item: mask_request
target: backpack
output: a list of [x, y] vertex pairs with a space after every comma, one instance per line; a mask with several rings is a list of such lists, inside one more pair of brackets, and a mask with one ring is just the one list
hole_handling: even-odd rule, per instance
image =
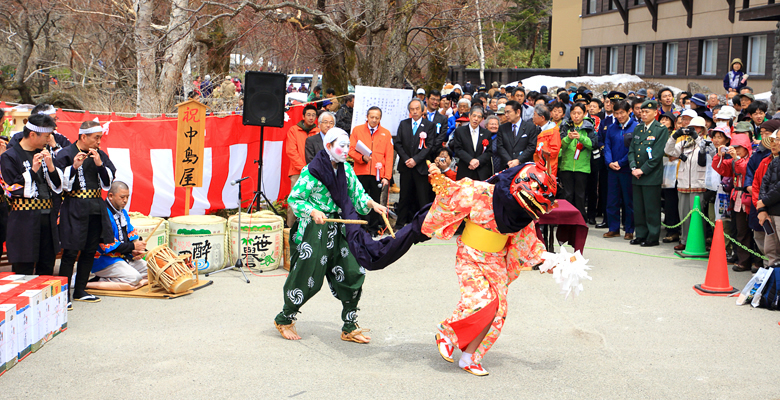
[[772, 310], [776, 310], [780, 309], [780, 268], [774, 268], [768, 279], [761, 295], [759, 307], [766, 308]]

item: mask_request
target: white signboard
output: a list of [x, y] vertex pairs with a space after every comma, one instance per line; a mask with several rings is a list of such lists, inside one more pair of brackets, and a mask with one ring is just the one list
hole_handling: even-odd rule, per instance
[[384, 88], [364, 86], [356, 86], [354, 95], [355, 97], [353, 111], [352, 129], [358, 126], [366, 123], [367, 112], [370, 107], [377, 106], [382, 110], [382, 117], [380, 125], [390, 131], [393, 136], [396, 136], [398, 125], [403, 120], [409, 118], [408, 108], [407, 107], [413, 96], [413, 90]]

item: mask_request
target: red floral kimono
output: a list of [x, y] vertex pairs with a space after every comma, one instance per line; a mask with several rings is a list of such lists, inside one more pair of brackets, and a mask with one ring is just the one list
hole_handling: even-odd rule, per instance
[[[458, 276], [461, 290], [461, 299], [453, 314], [441, 323], [440, 330], [461, 350], [465, 349], [487, 325], [491, 325], [489, 331], [472, 356], [472, 361], [478, 364], [500, 335], [507, 312], [507, 299], [508, 285], [518, 277], [521, 267], [537, 265], [542, 262], [541, 256], [546, 247], [536, 236], [534, 223], [530, 223], [520, 232], [509, 234], [506, 246], [501, 251], [492, 253], [477, 250], [466, 245], [458, 238], [455, 270]], [[465, 178], [456, 182], [446, 179], [445, 188], [436, 197], [422, 227], [422, 233], [431, 237], [450, 239], [464, 219], [468, 219], [482, 228], [499, 233], [493, 214], [493, 195], [494, 185]]]

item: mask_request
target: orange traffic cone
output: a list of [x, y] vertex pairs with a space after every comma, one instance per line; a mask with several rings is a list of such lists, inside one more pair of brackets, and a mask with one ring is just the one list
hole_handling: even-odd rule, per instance
[[708, 264], [707, 271], [704, 284], [696, 285], [693, 288], [698, 294], [708, 296], [725, 296], [738, 291], [729, 284], [728, 267], [725, 245], [725, 240], [722, 220], [717, 220], [715, 227]]

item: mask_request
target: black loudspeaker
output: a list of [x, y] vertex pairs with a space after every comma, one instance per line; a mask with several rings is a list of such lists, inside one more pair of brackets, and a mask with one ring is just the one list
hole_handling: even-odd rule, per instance
[[286, 92], [285, 87], [287, 78], [285, 74], [264, 72], [248, 71], [245, 76], [244, 93], [243, 125], [276, 127], [280, 128], [284, 126], [284, 104]]

